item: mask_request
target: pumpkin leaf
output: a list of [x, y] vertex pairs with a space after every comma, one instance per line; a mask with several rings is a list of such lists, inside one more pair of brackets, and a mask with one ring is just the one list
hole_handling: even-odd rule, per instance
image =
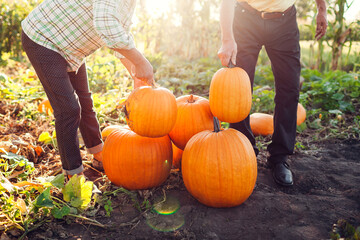
[[64, 187], [64, 182], [65, 178], [63, 174], [58, 174], [60, 175], [55, 176], [51, 181], [50, 183], [54, 186], [61, 189], [62, 188]]
[[43, 207], [47, 207], [51, 208], [55, 206], [54, 205], [51, 199], [50, 191], [50, 187], [48, 187], [37, 197], [34, 203], [35, 206], [40, 208]]
[[343, 113], [339, 110], [335, 109], [333, 110], [329, 110], [329, 113], [338, 115], [342, 115]]
[[89, 181], [85, 181], [85, 177], [81, 175], [82, 176], [79, 176], [75, 174], [75, 175], [71, 177], [69, 181], [65, 186], [62, 191], [63, 195], [65, 201], [70, 202], [71, 206], [78, 208], [84, 208], [90, 203], [91, 199], [93, 186], [93, 182]]
[[64, 182], [65, 178], [63, 174], [59, 174], [55, 176], [41, 177], [37, 178], [41, 183], [44, 186], [48, 187], [53, 186], [59, 189], [62, 189], [64, 186]]
[[62, 218], [70, 213], [70, 207], [69, 207], [65, 205], [60, 208], [56, 207], [55, 207], [51, 210], [51, 214], [56, 218], [58, 219], [62, 219]]

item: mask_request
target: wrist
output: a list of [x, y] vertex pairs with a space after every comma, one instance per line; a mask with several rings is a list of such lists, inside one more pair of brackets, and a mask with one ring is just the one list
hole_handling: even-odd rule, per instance
[[232, 37], [228, 37], [230, 38], [222, 38], [222, 44], [226, 44], [230, 43], [235, 42], [235, 39]]

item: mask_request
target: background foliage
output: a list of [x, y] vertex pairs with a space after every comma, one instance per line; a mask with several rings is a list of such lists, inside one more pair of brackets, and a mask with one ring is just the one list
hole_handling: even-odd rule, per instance
[[[315, 8], [314, 1], [297, 1], [298, 18], [301, 35], [302, 57], [302, 83], [300, 101], [307, 110], [307, 118], [305, 123], [298, 127], [299, 135], [308, 128], [319, 130], [311, 137], [318, 138], [335, 137], [345, 139], [360, 139], [360, 81], [360, 32], [359, 21], [347, 22], [343, 14], [351, 5], [351, 0], [328, 0], [329, 28], [325, 39], [316, 43], [313, 39], [315, 32]], [[173, 91], [176, 96], [187, 94], [195, 94], [207, 97], [212, 76], [221, 66], [216, 54], [220, 44], [220, 33], [218, 17], [219, 0], [194, 0], [172, 1], [170, 11], [165, 14], [155, 17], [146, 9], [144, 0], [139, 0], [136, 14], [137, 22], [132, 29], [136, 43], [153, 65], [157, 83]], [[21, 128], [26, 132], [32, 125], [40, 135], [25, 148], [27, 154], [43, 148], [53, 153], [56, 151], [55, 132], [42, 132], [37, 123], [47, 123], [51, 129], [54, 124], [54, 118], [38, 111], [37, 106], [46, 97], [44, 91], [22, 49], [20, 37], [21, 21], [41, 0], [0, 0], [0, 106], [13, 106], [14, 111], [8, 114], [0, 107], [0, 119], [11, 116], [16, 119], [16, 124], [3, 121], [0, 125], [1, 139], [5, 131]], [[63, 191], [64, 186], [57, 186], [55, 179], [48, 179], [35, 188], [5, 189], [0, 183], [0, 220], [23, 231], [24, 236], [50, 218], [83, 218], [95, 225], [99, 223], [83, 217], [83, 210], [79, 209], [78, 200], [71, 201]], [[87, 70], [91, 89], [93, 93], [94, 105], [101, 126], [126, 122], [120, 106], [132, 90], [132, 80], [120, 61], [114, 57], [109, 49], [104, 48], [87, 58]], [[252, 112], [262, 112], [272, 114], [274, 110], [274, 79], [266, 52], [261, 50], [256, 70], [253, 95]], [[35, 169], [33, 164], [34, 158], [24, 157], [24, 152], [15, 149], [17, 154], [2, 154], [5, 146], [0, 146], [0, 160], [1, 180], [8, 179], [18, 167], [25, 171], [14, 178], [19, 182], [31, 178]], [[96, 201], [106, 210], [106, 216], [111, 214], [111, 196], [116, 196], [114, 192], [104, 192], [101, 197], [91, 200], [87, 214], [91, 213], [95, 214], [99, 208], [93, 210]], [[148, 202], [138, 203], [133, 194], [121, 188], [115, 191], [128, 195], [139, 209], [148, 209]], [[41, 136], [48, 136], [48, 143], [42, 141]], [[298, 142], [295, 147], [301, 148], [302, 144]]]

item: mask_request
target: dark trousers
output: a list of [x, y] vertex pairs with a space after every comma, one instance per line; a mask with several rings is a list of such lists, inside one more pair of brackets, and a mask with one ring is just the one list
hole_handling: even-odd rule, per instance
[[[296, 20], [296, 11], [295, 7], [280, 18], [264, 20], [258, 15], [249, 12], [237, 4], [236, 7], [233, 28], [238, 50], [236, 62], [236, 66], [243, 68], [248, 73], [253, 87], [255, 69], [260, 49], [264, 46], [270, 60], [275, 80], [275, 94], [274, 131], [271, 144], [267, 147], [270, 154], [269, 162], [274, 163], [284, 161], [286, 156], [292, 154], [294, 149], [296, 130], [297, 107], [299, 96], [299, 83], [301, 66], [300, 60], [299, 32]], [[230, 127], [234, 128], [245, 134], [253, 145], [256, 153], [258, 153], [256, 146], [254, 137], [249, 124], [249, 116], [246, 119], [238, 123], [230, 124]]]
[[56, 135], [60, 155], [64, 172], [70, 175], [77, 174], [83, 171], [82, 159], [80, 154], [78, 134], [78, 129], [80, 129], [85, 145], [90, 153], [96, 153], [102, 150], [103, 143], [101, 139], [101, 134], [98, 122], [93, 107], [93, 103], [88, 83], [86, 68], [85, 63], [80, 67], [77, 73], [73, 72], [67, 72], [67, 61], [58, 53], [35, 43], [23, 32], [22, 35], [22, 41], [23, 47], [43, 86], [46, 94], [54, 111]]

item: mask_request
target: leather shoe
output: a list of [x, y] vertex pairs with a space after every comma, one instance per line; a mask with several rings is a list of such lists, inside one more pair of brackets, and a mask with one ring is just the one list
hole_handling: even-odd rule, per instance
[[293, 178], [291, 170], [289, 169], [289, 165], [285, 162], [281, 162], [274, 164], [274, 165], [272, 169], [272, 174], [275, 182], [280, 185], [285, 186], [292, 186], [293, 184]]

